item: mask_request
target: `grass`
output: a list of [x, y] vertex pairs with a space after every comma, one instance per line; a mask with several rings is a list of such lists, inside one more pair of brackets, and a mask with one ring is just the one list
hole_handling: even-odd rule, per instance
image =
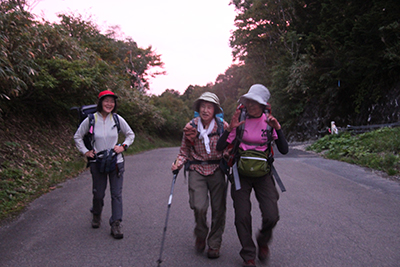
[[384, 128], [369, 132], [357, 135], [353, 135], [348, 132], [344, 132], [337, 135], [327, 135], [317, 141], [308, 147], [306, 149], [322, 154], [325, 158], [338, 160], [366, 167], [384, 172], [391, 176], [400, 175], [400, 158], [399, 154], [400, 150], [400, 127], [395, 128]]

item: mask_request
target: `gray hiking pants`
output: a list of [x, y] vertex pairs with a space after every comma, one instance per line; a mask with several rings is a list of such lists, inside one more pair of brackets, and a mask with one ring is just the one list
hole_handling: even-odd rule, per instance
[[110, 186], [112, 215], [109, 220], [110, 225], [115, 221], [122, 221], [123, 210], [122, 207], [122, 192], [123, 182], [124, 166], [124, 162], [117, 164], [118, 168], [112, 172], [108, 173], [100, 173], [98, 167], [95, 163], [91, 163], [90, 168], [92, 176], [92, 186], [93, 200], [92, 213], [100, 215], [102, 211], [104, 204], [105, 191], [107, 187], [107, 180], [109, 180]]

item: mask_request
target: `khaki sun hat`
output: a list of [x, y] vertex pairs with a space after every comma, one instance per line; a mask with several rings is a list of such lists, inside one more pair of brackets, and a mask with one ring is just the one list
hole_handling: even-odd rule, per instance
[[264, 86], [260, 84], [255, 84], [251, 86], [248, 92], [240, 97], [239, 102], [245, 104], [247, 98], [248, 99], [253, 100], [257, 102], [262, 105], [264, 105], [266, 106], [270, 97], [270, 93], [268, 89]]
[[193, 109], [198, 112], [199, 112], [199, 106], [201, 101], [205, 101], [213, 103], [217, 105], [218, 109], [218, 110], [215, 111], [215, 114], [221, 113], [222, 111], [220, 105], [219, 99], [217, 95], [213, 93], [209, 92], [204, 92], [200, 97], [196, 99], [193, 105]]

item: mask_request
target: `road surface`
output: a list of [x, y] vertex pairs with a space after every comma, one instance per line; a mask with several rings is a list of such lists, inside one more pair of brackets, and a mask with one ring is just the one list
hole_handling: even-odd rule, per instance
[[[279, 205], [281, 218], [274, 232], [274, 238], [271, 245], [271, 256], [268, 266], [311, 267], [400, 266], [400, 184], [381, 177], [366, 169], [341, 162], [324, 159], [316, 155], [297, 150], [293, 150], [286, 156], [276, 155], [275, 165], [288, 191], [280, 194]], [[102, 225], [99, 229], [92, 229], [89, 210], [91, 203], [91, 178], [89, 170], [62, 184], [55, 190], [37, 199], [14, 221], [0, 226], [0, 267], [45, 266], [132, 266], [136, 267], [157, 266], [172, 180], [170, 166], [177, 154], [179, 148], [163, 148], [126, 157], [126, 169], [123, 192], [124, 207], [123, 240], [116, 240], [111, 237], [108, 222], [110, 211], [109, 190], [106, 197]], [[232, 200], [229, 193], [227, 200], [227, 218], [220, 258], [212, 260], [195, 253], [193, 232], [194, 220], [188, 202], [187, 184], [181, 171], [176, 181], [169, 218], [161, 266], [202, 266], [241, 266], [242, 261], [239, 255], [240, 245], [234, 228]], [[253, 226], [255, 234], [261, 223], [261, 218], [257, 203], [253, 198]], [[263, 266], [258, 260], [257, 266]]]

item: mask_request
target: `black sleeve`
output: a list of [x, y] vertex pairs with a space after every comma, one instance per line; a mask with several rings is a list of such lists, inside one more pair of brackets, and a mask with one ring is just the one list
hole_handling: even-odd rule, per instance
[[275, 140], [275, 144], [276, 144], [278, 149], [281, 154], [287, 154], [289, 151], [288, 144], [283, 133], [281, 129], [280, 130], [276, 130], [277, 136], [278, 134], [278, 138], [279, 139]]
[[225, 130], [219, 139], [216, 146], [216, 150], [219, 151], [223, 151], [228, 145], [227, 139], [230, 133], [231, 132], [229, 132]]

